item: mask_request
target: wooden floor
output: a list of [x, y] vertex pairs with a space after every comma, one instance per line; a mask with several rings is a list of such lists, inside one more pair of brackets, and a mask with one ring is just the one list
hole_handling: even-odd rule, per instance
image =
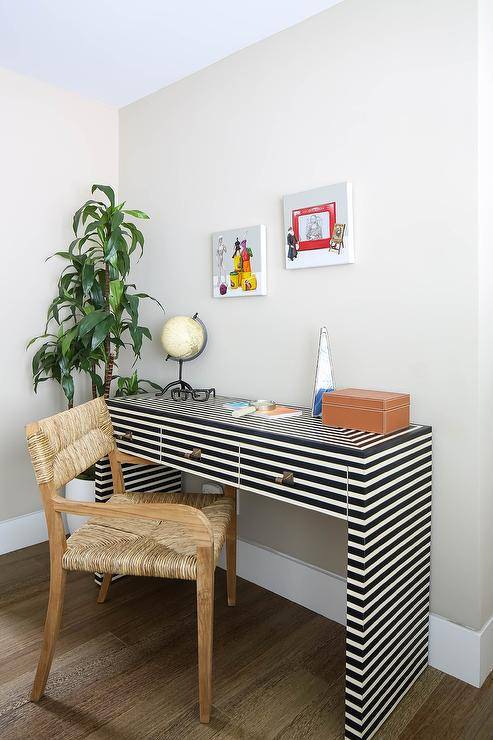
[[[96, 586], [88, 574], [69, 574], [63, 626], [45, 698], [36, 706], [27, 699], [38, 654], [48, 588], [48, 557], [46, 543], [0, 557], [0, 738], [26, 740], [90, 738], [94, 740], [139, 739], [201, 740], [235, 738], [247, 740], [310, 738], [328, 740], [343, 737], [344, 665], [344, 628], [258, 587], [240, 579], [237, 608], [226, 607], [224, 572], [217, 570], [216, 587], [214, 712], [209, 727], [198, 723], [194, 583], [128, 577], [113, 585], [107, 604], [96, 605]], [[379, 739], [429, 738], [490, 740], [493, 736], [493, 683], [491, 677], [480, 691], [429, 668], [378, 734]]]

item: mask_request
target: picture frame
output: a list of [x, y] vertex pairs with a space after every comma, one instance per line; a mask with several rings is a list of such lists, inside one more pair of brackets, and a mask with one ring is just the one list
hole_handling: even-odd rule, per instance
[[212, 281], [213, 297], [221, 299], [260, 296], [267, 296], [266, 239], [266, 225], [258, 225], [220, 231], [212, 234]]
[[352, 187], [348, 181], [310, 190], [283, 196], [285, 240], [284, 247], [286, 269], [294, 269], [348, 264], [354, 262]]

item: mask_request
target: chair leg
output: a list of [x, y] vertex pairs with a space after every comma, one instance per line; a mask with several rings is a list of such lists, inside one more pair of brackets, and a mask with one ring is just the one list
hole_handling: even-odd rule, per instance
[[198, 662], [200, 722], [208, 723], [210, 719], [212, 699], [212, 664], [213, 642], [213, 613], [214, 591], [214, 559], [212, 546], [197, 546], [197, 614], [198, 636]]
[[44, 630], [43, 644], [38, 664], [35, 678], [31, 694], [31, 701], [38, 702], [43, 695], [53, 659], [56, 641], [59, 631], [62, 617], [66, 577], [66, 571], [62, 569], [61, 563], [52, 563], [52, 568], [50, 576], [50, 591]]
[[232, 517], [226, 533], [226, 554], [227, 576], [227, 597], [229, 606], [236, 606], [236, 562], [237, 540], [237, 524], [236, 497], [237, 493], [235, 488], [230, 486], [225, 486], [225, 495], [233, 499], [234, 505], [234, 509]]
[[103, 603], [106, 601], [112, 579], [112, 574], [104, 574], [102, 583], [100, 587], [99, 592], [97, 599], [97, 603]]

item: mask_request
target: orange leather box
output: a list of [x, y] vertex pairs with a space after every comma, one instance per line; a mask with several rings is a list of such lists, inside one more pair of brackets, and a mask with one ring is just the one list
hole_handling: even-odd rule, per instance
[[347, 388], [324, 394], [322, 404], [322, 420], [324, 425], [347, 428], [382, 434], [387, 434], [408, 427], [410, 422], [410, 394]]

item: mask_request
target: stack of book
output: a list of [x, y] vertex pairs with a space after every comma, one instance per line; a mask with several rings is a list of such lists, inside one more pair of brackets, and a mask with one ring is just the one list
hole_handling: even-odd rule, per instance
[[300, 416], [302, 415], [302, 410], [290, 407], [280, 405], [276, 405], [273, 409], [269, 410], [257, 411], [253, 405], [246, 401], [235, 401], [223, 404], [223, 407], [237, 413], [237, 416], [249, 415], [251, 414], [254, 416], [273, 420], [278, 419], [283, 419]]

